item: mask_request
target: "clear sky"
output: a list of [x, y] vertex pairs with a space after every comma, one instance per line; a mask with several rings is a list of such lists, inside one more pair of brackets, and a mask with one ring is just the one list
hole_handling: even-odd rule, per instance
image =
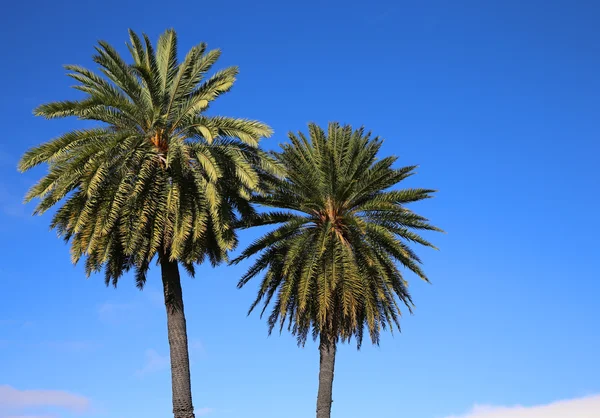
[[[600, 278], [598, 274], [600, 181], [597, 163], [600, 146], [600, 6], [594, 1], [527, 0], [479, 1], [226, 1], [67, 1], [53, 2], [36, 0], [5, 3], [0, 17], [3, 42], [0, 75], [4, 82], [0, 102], [2, 126], [0, 157], [0, 284], [0, 417], [160, 418], [171, 414], [165, 313], [161, 300], [159, 271], [153, 268], [146, 291], [138, 292], [131, 277], [123, 278], [118, 289], [104, 287], [102, 276], [85, 279], [81, 266], [71, 266], [67, 246], [48, 230], [49, 216], [31, 217], [32, 206], [21, 206], [22, 195], [43, 170], [19, 175], [15, 164], [24, 150], [81, 124], [76, 121], [46, 121], [32, 117], [32, 109], [43, 102], [76, 97], [61, 66], [68, 63], [90, 66], [95, 42], [103, 38], [124, 51], [128, 28], [146, 32], [154, 39], [169, 26], [178, 30], [181, 54], [200, 40], [224, 51], [217, 68], [239, 64], [240, 78], [231, 92], [212, 106], [212, 113], [260, 119], [270, 124], [277, 134], [263, 144], [271, 149], [311, 121], [323, 124], [333, 120], [365, 126], [386, 139], [382, 153], [399, 155], [399, 164], [420, 164], [419, 174], [406, 184], [440, 189], [438, 197], [414, 207], [449, 233], [433, 237], [441, 252], [421, 250], [432, 286], [409, 276], [417, 310], [403, 318], [403, 334], [384, 337], [380, 347], [341, 346], [336, 367], [333, 413], [337, 418], [394, 417], [420, 418], [475, 417], [600, 417], [600, 389]], [[255, 315], [245, 316], [257, 284], [238, 291], [234, 286], [248, 263], [235, 267], [199, 267], [196, 279], [183, 278], [191, 348], [193, 392], [197, 412], [211, 418], [297, 418], [314, 416], [319, 355], [313, 342], [300, 349], [288, 334], [267, 336], [266, 324]], [[564, 404], [544, 406], [560, 400], [587, 410], [590, 415], [555, 412]], [[536, 407], [529, 409], [473, 410], [474, 405]], [[247, 244], [257, 233], [242, 232], [242, 244]]]

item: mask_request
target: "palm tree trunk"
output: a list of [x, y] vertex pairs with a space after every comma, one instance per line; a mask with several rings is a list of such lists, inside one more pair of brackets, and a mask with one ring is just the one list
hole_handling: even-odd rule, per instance
[[168, 260], [168, 256], [161, 256], [161, 265], [162, 278], [167, 315], [168, 335], [170, 350], [173, 412], [175, 418], [194, 418], [192, 399], [187, 334], [179, 270], [177, 262]]
[[334, 375], [334, 370], [336, 350], [336, 346], [335, 342], [330, 342], [322, 337], [321, 337], [319, 346], [320, 354], [319, 389], [318, 387], [317, 407], [316, 414], [317, 418], [330, 418], [331, 413], [332, 395], [332, 390]]

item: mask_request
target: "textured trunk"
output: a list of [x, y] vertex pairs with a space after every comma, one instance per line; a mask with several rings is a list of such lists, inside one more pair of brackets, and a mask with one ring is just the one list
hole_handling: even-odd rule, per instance
[[329, 342], [321, 336], [319, 349], [320, 351], [320, 360], [319, 383], [317, 402], [316, 417], [319, 418], [330, 418], [331, 413], [332, 395], [332, 388], [333, 384], [336, 347], [335, 342]]
[[170, 350], [170, 359], [171, 367], [173, 412], [175, 418], [194, 418], [191, 390], [191, 385], [188, 350], [187, 333], [179, 271], [177, 262], [171, 261], [166, 256], [161, 258], [161, 269], [167, 315], [168, 335]]

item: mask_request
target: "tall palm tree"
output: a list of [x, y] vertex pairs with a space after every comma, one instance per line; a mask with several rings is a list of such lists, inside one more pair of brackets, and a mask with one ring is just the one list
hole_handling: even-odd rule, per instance
[[235, 259], [234, 263], [258, 254], [258, 258], [239, 282], [239, 288], [264, 271], [264, 275], [250, 312], [262, 301], [264, 305], [261, 315], [272, 305], [268, 319], [269, 333], [278, 325], [280, 332], [285, 325], [303, 346], [310, 332], [314, 339], [319, 339], [320, 361], [317, 418], [330, 418], [336, 347], [338, 342], [347, 342], [354, 336], [360, 349], [365, 328], [373, 343], [378, 345], [381, 329], [399, 329], [400, 305], [405, 305], [411, 311], [412, 303], [406, 282], [396, 262], [427, 281], [418, 257], [409, 246], [410, 242], [436, 248], [413, 230], [439, 230], [422, 217], [407, 208], [406, 204], [431, 197], [434, 189], [390, 189], [414, 173], [415, 166], [393, 169], [396, 157], [376, 158], [383, 141], [362, 130], [330, 123], [327, 132], [313, 124], [309, 124], [309, 136], [289, 134], [290, 141], [275, 158], [286, 167], [287, 179], [273, 177], [269, 182], [270, 194], [256, 197], [257, 203], [280, 210], [263, 213], [247, 219], [243, 227], [276, 224], [277, 228], [255, 241]]
[[220, 56], [220, 50], [207, 51], [205, 43], [194, 46], [180, 63], [177, 57], [177, 38], [174, 30], [168, 30], [160, 36], [155, 49], [146, 35], [140, 37], [130, 30], [129, 51], [133, 60], [129, 64], [107, 42], [99, 42], [93, 60], [99, 66], [100, 74], [76, 65], [65, 66], [70, 76], [78, 82], [75, 88], [86, 94], [81, 100], [53, 102], [39, 106], [33, 113], [48, 119], [69, 117], [98, 122], [96, 127], [70, 131], [25, 153], [18, 167], [23, 172], [45, 162], [49, 171], [28, 193], [25, 200], [41, 199], [34, 213], [40, 214], [55, 206], [59, 206], [50, 224], [71, 246], [72, 261], [76, 263], [84, 257], [87, 275], [104, 270], [106, 284], [116, 285], [123, 274], [133, 268], [137, 287], [143, 288], [151, 261], [156, 259], [161, 268], [168, 327], [172, 378], [173, 411], [176, 418], [193, 418], [186, 324], [179, 270], [180, 264], [193, 277], [195, 264], [207, 258], [214, 265], [226, 258], [226, 254], [237, 242], [233, 227], [240, 217], [254, 213], [247, 199], [261, 188], [260, 176], [262, 172], [277, 173], [277, 164], [257, 148], [259, 139], [271, 135], [271, 128], [258, 121], [203, 115], [213, 100], [230, 90], [239, 70], [234, 66], [204, 77]]

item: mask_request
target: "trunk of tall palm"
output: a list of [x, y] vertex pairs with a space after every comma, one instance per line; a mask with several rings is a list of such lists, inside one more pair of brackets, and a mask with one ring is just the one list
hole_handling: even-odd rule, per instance
[[192, 399], [186, 324], [179, 271], [177, 261], [168, 261], [168, 256], [162, 255], [161, 260], [161, 268], [166, 310], [167, 314], [168, 336], [169, 341], [172, 384], [172, 392], [173, 412], [175, 418], [194, 418]]
[[330, 418], [332, 401], [332, 390], [334, 375], [334, 370], [336, 350], [336, 343], [321, 336], [319, 348], [320, 352], [320, 360], [319, 383], [316, 416], [318, 418]]

